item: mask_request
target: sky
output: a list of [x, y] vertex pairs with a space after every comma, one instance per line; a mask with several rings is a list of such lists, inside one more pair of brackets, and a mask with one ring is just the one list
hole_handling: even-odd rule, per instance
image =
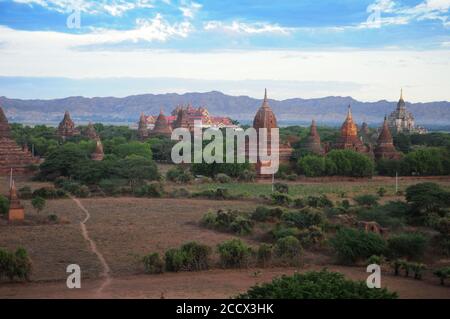
[[15, 98], [58, 98], [75, 95], [86, 96], [123, 96], [147, 93], [170, 93], [203, 92], [215, 90], [234, 95], [247, 95], [261, 98], [266, 86], [271, 98], [284, 99], [296, 97], [313, 98], [328, 96], [351, 96], [362, 101], [397, 100], [402, 87], [409, 102], [450, 101], [450, 0], [276, 0], [223, 0], [219, 1], [195, 0], [105, 0], [97, 1], [75, 0], [0, 0], [0, 96]]

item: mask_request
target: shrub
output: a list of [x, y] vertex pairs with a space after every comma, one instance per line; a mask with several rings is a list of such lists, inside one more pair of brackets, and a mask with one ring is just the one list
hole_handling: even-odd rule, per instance
[[256, 174], [254, 171], [248, 170], [243, 170], [243, 171], [239, 173], [238, 178], [240, 181], [247, 182], [253, 182], [256, 178]]
[[367, 259], [367, 265], [375, 264], [377, 265], [381, 265], [384, 261], [384, 257], [382, 256], [373, 255]]
[[204, 270], [209, 268], [209, 257], [211, 253], [210, 247], [194, 242], [190, 242], [183, 245], [178, 249], [170, 249], [166, 251], [165, 258], [166, 271], [172, 271], [176, 272], [181, 271], [197, 271]]
[[11, 282], [16, 277], [20, 280], [29, 280], [29, 276], [31, 275], [32, 267], [31, 261], [25, 249], [23, 248], [18, 248], [15, 252], [11, 252], [4, 250], [0, 249], [0, 279], [7, 277]]
[[37, 196], [38, 197], [34, 197], [31, 202], [33, 207], [37, 210], [38, 213], [42, 211], [45, 207], [46, 204], [46, 200], [44, 198]]
[[438, 277], [440, 279], [440, 283], [441, 285], [445, 285], [445, 279], [446, 281], [449, 277], [450, 279], [450, 267], [446, 267], [444, 268], [439, 269], [435, 271], [434, 270], [434, 275]]
[[159, 198], [163, 196], [164, 190], [163, 185], [160, 183], [152, 183], [150, 184], [146, 184], [142, 186], [137, 188], [134, 192], [136, 196], [143, 197], [154, 197]]
[[54, 223], [58, 222], [58, 216], [55, 214], [50, 214], [49, 213], [48, 218], [49, 221]]
[[289, 186], [287, 184], [283, 183], [275, 183], [274, 186], [275, 191], [279, 193], [288, 194], [289, 192]]
[[249, 247], [239, 239], [230, 239], [232, 240], [225, 241], [217, 246], [217, 249], [220, 256], [220, 260], [222, 267], [227, 268], [239, 268], [246, 267], [251, 252], [251, 248]]
[[295, 263], [297, 262], [302, 253], [302, 248], [299, 240], [292, 236], [287, 236], [277, 240], [275, 248], [275, 254], [279, 257], [285, 260]]
[[221, 173], [220, 173], [215, 176], [215, 180], [220, 183], [230, 183], [232, 182], [232, 178], [225, 174]]
[[422, 273], [426, 268], [424, 264], [420, 263], [412, 263], [411, 266], [411, 268], [414, 274], [414, 279], [421, 280], [422, 278]]
[[317, 197], [318, 196], [308, 196], [306, 200], [309, 207], [319, 208], [334, 207], [333, 202], [324, 194]]
[[246, 235], [250, 234], [253, 230], [253, 222], [248, 219], [247, 215], [234, 210], [222, 211], [224, 210], [219, 210], [216, 214], [209, 212], [204, 215], [199, 223], [205, 227], [228, 232], [232, 232], [239, 235]]
[[2, 214], [3, 215], [8, 213], [9, 209], [9, 199], [2, 195], [0, 195], [0, 214]]
[[143, 260], [145, 272], [148, 274], [158, 274], [163, 273], [164, 269], [164, 263], [159, 254], [157, 253], [153, 253], [144, 257]]
[[326, 158], [330, 160], [334, 163], [336, 171], [336, 175], [356, 177], [372, 177], [374, 170], [374, 163], [368, 156], [349, 150], [333, 150], [328, 153]]
[[355, 201], [358, 205], [366, 207], [374, 207], [379, 205], [378, 201], [379, 199], [379, 197], [374, 195], [367, 194], [365, 195], [361, 195], [354, 198]]
[[277, 224], [277, 225], [271, 232], [272, 237], [277, 240], [285, 237], [292, 236], [294, 237], [298, 235], [299, 233], [299, 229], [295, 227], [289, 227], [282, 224]]
[[251, 216], [251, 219], [257, 221], [262, 222], [266, 222], [278, 220], [282, 215], [284, 211], [280, 208], [271, 208], [263, 206], [260, 206], [255, 209]]
[[356, 262], [359, 260], [364, 260], [373, 255], [383, 255], [386, 250], [386, 243], [384, 239], [377, 234], [371, 233], [367, 233], [363, 231], [350, 228], [342, 228], [336, 232], [335, 237], [330, 240], [330, 242], [335, 251], [339, 261], [346, 264], [351, 264]]
[[400, 234], [391, 236], [388, 240], [388, 247], [389, 253], [393, 258], [403, 257], [411, 259], [416, 259], [422, 257], [424, 253], [427, 243], [427, 239], [422, 235], [418, 233], [404, 233]]
[[31, 199], [32, 197], [32, 191], [30, 187], [28, 186], [24, 186], [18, 190], [18, 195], [20, 199]]
[[446, 191], [440, 186], [434, 183], [420, 183], [415, 185], [409, 186], [406, 190], [406, 201], [410, 204], [411, 208], [412, 217], [419, 219], [421, 222], [425, 222], [431, 213], [436, 213], [442, 216], [445, 214], [445, 209], [450, 207], [450, 192]]
[[380, 187], [377, 191], [378, 196], [380, 197], [384, 197], [387, 192], [385, 188], [384, 187]]
[[374, 221], [385, 227], [397, 228], [402, 226], [405, 222], [405, 217], [409, 209], [409, 207], [406, 203], [402, 202], [392, 202], [387, 203], [387, 204], [370, 208], [365, 208], [357, 210], [357, 215], [360, 220], [369, 221]]
[[306, 208], [299, 211], [291, 211], [283, 213], [281, 219], [288, 225], [294, 226], [300, 228], [307, 228], [313, 226], [321, 225], [325, 220], [325, 218], [322, 212], [314, 209]]
[[272, 195], [271, 193], [272, 202], [277, 205], [285, 206], [289, 206], [292, 201], [292, 199], [289, 195], [282, 193], [273, 193]]
[[67, 195], [65, 191], [61, 189], [57, 189], [50, 187], [43, 187], [38, 189], [37, 189], [32, 193], [32, 197], [41, 197], [45, 199], [54, 199], [67, 197]]
[[352, 281], [345, 278], [342, 274], [325, 270], [317, 272], [309, 272], [302, 274], [297, 273], [291, 276], [284, 275], [280, 278], [276, 278], [270, 283], [266, 283], [252, 287], [245, 293], [238, 296], [241, 299], [393, 299], [397, 298], [396, 292], [389, 292], [386, 288], [378, 289], [369, 289], [365, 281]]
[[271, 245], [265, 244], [263, 243], [258, 247], [257, 256], [258, 263], [263, 267], [265, 267], [269, 264], [272, 259], [272, 251], [273, 249]]
[[300, 158], [297, 164], [297, 169], [300, 174], [303, 174], [308, 177], [317, 177], [326, 175], [326, 169], [325, 158], [321, 156], [313, 155], [307, 155], [301, 158]]
[[308, 228], [300, 231], [297, 237], [298, 237], [302, 246], [311, 246], [315, 245], [320, 244], [325, 240], [325, 235], [321, 228], [316, 226], [312, 226]]
[[296, 208], [303, 208], [307, 206], [307, 203], [305, 199], [301, 198], [296, 198], [295, 200], [294, 198], [293, 206]]
[[206, 190], [192, 194], [193, 197], [202, 197], [215, 200], [230, 200], [235, 198], [230, 194], [228, 189], [222, 188], [218, 188], [216, 189], [212, 189]]
[[187, 183], [191, 182], [194, 178], [194, 177], [190, 171], [186, 170], [181, 167], [177, 167], [175, 168], [169, 169], [166, 174], [167, 181], [168, 180], [177, 183]]

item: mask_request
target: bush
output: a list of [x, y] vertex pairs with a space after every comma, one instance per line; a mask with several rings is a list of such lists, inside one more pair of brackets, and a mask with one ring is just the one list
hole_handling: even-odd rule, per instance
[[374, 195], [367, 194], [365, 195], [361, 195], [354, 198], [354, 200], [358, 205], [370, 208], [370, 207], [374, 207], [379, 205], [378, 201], [379, 199], [379, 197]]
[[284, 211], [280, 208], [271, 208], [263, 206], [258, 206], [252, 214], [251, 219], [256, 221], [263, 222], [272, 222], [277, 220], [282, 216], [283, 212]]
[[30, 187], [28, 186], [24, 186], [18, 190], [18, 195], [20, 199], [31, 199], [32, 197], [32, 191]]
[[300, 231], [297, 237], [299, 238], [300, 242], [303, 247], [316, 245], [319, 244], [323, 243], [325, 239], [325, 235], [322, 229], [322, 228], [316, 226], [312, 226], [308, 228]]
[[308, 206], [316, 208], [325, 208], [332, 207], [334, 206], [332, 201], [325, 195], [324, 194], [317, 197], [318, 196], [308, 196], [306, 200]]
[[378, 223], [383, 227], [398, 228], [404, 225], [405, 221], [405, 217], [409, 211], [409, 207], [406, 203], [398, 201], [396, 202], [392, 201], [387, 204], [370, 208], [366, 208], [360, 209], [357, 212], [358, 219], [366, 221], [374, 221]]
[[288, 194], [289, 192], [289, 188], [287, 184], [283, 183], [275, 183], [274, 186], [275, 191], [279, 193]]
[[406, 258], [413, 259], [421, 258], [424, 254], [427, 243], [427, 239], [422, 235], [418, 233], [404, 233], [400, 234], [391, 236], [388, 240], [388, 248], [390, 256], [397, 258], [402, 257]]
[[0, 214], [4, 215], [9, 213], [9, 199], [2, 195], [0, 195]]
[[202, 226], [209, 228], [214, 229], [221, 231], [231, 232], [240, 235], [246, 235], [250, 234], [253, 230], [253, 223], [247, 216], [247, 215], [234, 210], [222, 211], [224, 210], [219, 210], [216, 214], [209, 212], [205, 214], [202, 218], [200, 222]]
[[325, 158], [321, 156], [313, 155], [307, 155], [301, 158], [300, 158], [297, 164], [297, 169], [299, 173], [304, 175], [308, 177], [318, 177], [326, 175], [326, 169]]
[[0, 250], [0, 281], [3, 277], [7, 277], [11, 281], [15, 279], [16, 277], [20, 280], [29, 280], [29, 276], [31, 275], [32, 267], [31, 261], [25, 249], [23, 248], [18, 248], [15, 252], [11, 252], [1, 249]]
[[248, 170], [243, 170], [243, 171], [239, 173], [238, 178], [240, 181], [245, 182], [253, 182], [256, 178], [256, 174], [254, 171]]
[[36, 212], [40, 212], [45, 208], [46, 202], [46, 200], [44, 198], [37, 196], [38, 197], [34, 197], [31, 202], [33, 207], [38, 211]]
[[164, 263], [159, 254], [157, 253], [153, 253], [144, 257], [143, 260], [145, 272], [148, 274], [158, 274], [163, 273], [164, 269]]
[[377, 191], [378, 196], [380, 197], [384, 197], [387, 192], [385, 188], [384, 187], [380, 187]]
[[446, 281], [449, 277], [450, 279], [450, 267], [447, 267], [439, 269], [435, 271], [434, 270], [434, 275], [438, 277], [440, 280], [441, 285], [445, 285], [445, 279]]
[[375, 264], [381, 266], [384, 261], [384, 257], [382, 256], [373, 255], [367, 259], [367, 265]]
[[292, 199], [289, 195], [282, 193], [273, 193], [272, 195], [271, 193], [272, 202], [276, 205], [284, 206], [288, 206], [291, 204], [292, 200]]
[[410, 186], [406, 189], [406, 201], [410, 204], [412, 217], [423, 223], [424, 223], [431, 214], [435, 213], [443, 217], [446, 212], [446, 208], [450, 208], [450, 192], [446, 191], [440, 186], [434, 183], [421, 183]]
[[272, 258], [272, 251], [273, 249], [271, 245], [265, 244], [263, 243], [258, 247], [257, 256], [258, 263], [263, 267], [266, 267], [271, 262]]
[[339, 261], [345, 264], [353, 264], [360, 260], [365, 260], [373, 255], [381, 255], [385, 254], [386, 248], [386, 243], [384, 239], [377, 234], [371, 233], [367, 233], [363, 231], [350, 228], [342, 228], [336, 232], [335, 237], [330, 240], [330, 242], [335, 251]]
[[275, 279], [270, 283], [266, 283], [252, 287], [245, 293], [238, 296], [241, 299], [393, 299], [397, 298], [396, 292], [390, 292], [384, 288], [380, 289], [369, 289], [365, 281], [352, 281], [345, 278], [342, 274], [325, 270], [318, 272], [308, 272], [304, 274], [295, 274], [291, 276], [282, 275], [284, 276]]
[[216, 189], [212, 189], [206, 190], [192, 194], [192, 197], [202, 197], [214, 200], [231, 200], [235, 198], [230, 194], [228, 189], [222, 188], [218, 188]]
[[277, 240], [282, 238], [291, 236], [296, 237], [299, 233], [299, 229], [295, 227], [292, 227], [286, 226], [282, 224], [277, 224], [277, 225], [271, 232], [272, 237]]
[[191, 242], [185, 244], [178, 249], [170, 249], [166, 251], [165, 258], [166, 271], [172, 271], [176, 272], [181, 271], [196, 271], [205, 270], [209, 268], [209, 257], [211, 253], [210, 247], [195, 242]]
[[220, 173], [216, 175], [215, 178], [216, 181], [223, 184], [227, 183], [231, 183], [232, 182], [232, 178], [225, 174], [221, 173]]
[[220, 260], [222, 267], [227, 268], [239, 268], [246, 267], [251, 252], [251, 248], [244, 243], [238, 239], [230, 239], [232, 240], [225, 241], [217, 246], [218, 252], [220, 256]]
[[275, 252], [276, 256], [283, 259], [296, 264], [298, 260], [302, 253], [302, 248], [300, 243], [298, 239], [292, 236], [287, 236], [277, 240], [275, 248]]
[[331, 160], [334, 164], [336, 168], [336, 175], [355, 177], [372, 177], [374, 170], [374, 163], [368, 156], [349, 150], [333, 150], [327, 154], [327, 159]]
[[194, 178], [194, 177], [191, 172], [180, 167], [176, 167], [176, 168], [169, 169], [166, 174], [167, 181], [168, 180], [177, 183], [183, 183], [183, 184], [191, 182]]
[[50, 187], [44, 187], [37, 189], [32, 193], [32, 197], [41, 197], [45, 199], [55, 199], [68, 197], [65, 191], [61, 189], [57, 189]]
[[313, 226], [317, 226], [323, 224], [326, 219], [321, 211], [309, 208], [306, 208], [299, 211], [291, 211], [283, 213], [281, 217], [282, 221], [288, 225], [293, 226], [300, 228], [307, 228]]
[[150, 184], [146, 184], [142, 186], [137, 188], [134, 192], [136, 196], [141, 197], [154, 197], [159, 198], [163, 196], [164, 190], [163, 185], [160, 183], [152, 183]]

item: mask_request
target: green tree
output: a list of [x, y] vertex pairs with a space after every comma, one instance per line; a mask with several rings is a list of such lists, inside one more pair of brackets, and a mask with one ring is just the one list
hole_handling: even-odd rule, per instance
[[128, 180], [131, 186], [139, 185], [143, 180], [157, 180], [159, 176], [156, 165], [151, 159], [136, 155], [132, 155], [118, 161], [114, 169], [116, 174]]
[[39, 196], [37, 196], [33, 198], [31, 204], [32, 202], [32, 205], [37, 211], [39, 213], [44, 209], [46, 204], [46, 200], [43, 198]]
[[336, 173], [337, 175], [357, 177], [372, 177], [374, 170], [374, 164], [372, 160], [367, 156], [350, 150], [334, 150], [327, 154], [327, 158], [333, 162], [336, 168]]
[[450, 207], [450, 192], [446, 191], [438, 184], [426, 182], [428, 183], [421, 183], [410, 186], [406, 189], [406, 199], [411, 208], [412, 217], [420, 218], [423, 222], [431, 213], [436, 213], [442, 216], [445, 214], [447, 208]]

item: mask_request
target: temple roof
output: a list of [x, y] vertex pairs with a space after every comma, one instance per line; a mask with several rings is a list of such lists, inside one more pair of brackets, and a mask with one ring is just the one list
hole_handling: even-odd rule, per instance
[[5, 138], [9, 138], [11, 136], [10, 131], [10, 127], [7, 119], [3, 110], [1, 106], [0, 107], [0, 138], [5, 137]]
[[155, 134], [171, 135], [172, 130], [168, 123], [167, 119], [162, 110], [161, 110], [159, 115], [155, 123], [154, 129], [153, 129], [152, 133]]
[[267, 95], [267, 88], [265, 91], [264, 99], [261, 106], [257, 112], [255, 116], [253, 124], [253, 128], [257, 129], [262, 128], [267, 128], [269, 129], [273, 128], [277, 128], [277, 121], [275, 116], [270, 106], [269, 105]]
[[387, 117], [385, 117], [381, 132], [380, 133], [380, 134], [377, 141], [378, 144], [385, 143], [393, 143], [393, 139], [389, 129]]
[[356, 137], [357, 135], [357, 127], [353, 120], [351, 109], [351, 108], [350, 104], [348, 107], [348, 111], [346, 119], [343, 124], [341, 128], [341, 136], [344, 137]]

